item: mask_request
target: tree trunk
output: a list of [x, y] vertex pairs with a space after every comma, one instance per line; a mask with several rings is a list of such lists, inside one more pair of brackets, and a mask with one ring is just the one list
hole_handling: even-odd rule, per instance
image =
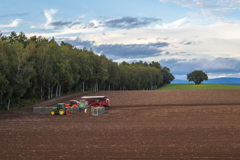
[[58, 97], [58, 86], [56, 86], [56, 97]]
[[51, 87], [51, 100], [53, 97], [53, 87]]
[[48, 99], [50, 99], [51, 91], [50, 87], [49, 86], [48, 93]]
[[59, 98], [61, 95], [61, 86], [60, 84], [59, 91]]
[[42, 85], [42, 81], [41, 83], [41, 101], [43, 98], [42, 91], [43, 93]]
[[83, 93], [84, 91], [84, 80], [83, 82]]
[[11, 109], [10, 108], [10, 97], [8, 100], [8, 103], [7, 110]]
[[108, 89], [110, 92], [110, 85], [109, 83]]
[[98, 90], [98, 83], [96, 79], [95, 88], [95, 92], [99, 91]]
[[20, 78], [19, 77], [20, 71], [20, 63], [19, 61], [18, 67], [18, 71], [16, 75], [16, 79]]

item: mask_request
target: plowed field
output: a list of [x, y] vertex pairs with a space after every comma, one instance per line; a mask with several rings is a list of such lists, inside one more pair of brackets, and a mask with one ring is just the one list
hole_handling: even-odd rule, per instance
[[[49, 159], [134, 159], [239, 159], [240, 155], [240, 90], [172, 90], [170, 91], [117, 91], [85, 93], [84, 95], [104, 95], [108, 96], [111, 102], [111, 107], [103, 114], [98, 116], [94, 116], [89, 113], [72, 114], [67, 116], [53, 116], [46, 114], [33, 114], [33, 106], [26, 108], [0, 113], [0, 159], [5, 160], [34, 159], [38, 160]], [[67, 96], [40, 103], [34, 106], [54, 106], [60, 102], [67, 102], [71, 99], [75, 99], [79, 100], [83, 94], [79, 93], [74, 95]]]

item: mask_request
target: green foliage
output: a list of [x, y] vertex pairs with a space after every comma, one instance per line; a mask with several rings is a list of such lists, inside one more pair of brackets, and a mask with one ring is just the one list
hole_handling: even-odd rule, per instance
[[[129, 64], [125, 62], [123, 62], [119, 65], [120, 71], [120, 89], [123, 90], [127, 89], [134, 90], [146, 90], [155, 89], [162, 85], [164, 83], [163, 76], [164, 78], [164, 74], [162, 71], [160, 64], [157, 62], [153, 62], [149, 64], [145, 63], [141, 62], [138, 62]], [[156, 65], [151, 65], [154, 63]], [[173, 80], [168, 80], [171, 81]]]
[[108, 59], [103, 55], [100, 56], [96, 54], [91, 50], [74, 48], [72, 45], [63, 42], [59, 45], [54, 38], [48, 40], [40, 36], [34, 36], [27, 38], [23, 32], [19, 33], [11, 32], [11, 34], [7, 37], [0, 34], [0, 106], [0, 110], [13, 108], [13, 106], [23, 106], [28, 103], [25, 102], [33, 99], [42, 100], [49, 99], [70, 93], [83, 91], [114, 90], [143, 90], [156, 89], [164, 83], [170, 83], [174, 78], [167, 67], [162, 68], [162, 66], [157, 62], [151, 62], [150, 64], [141, 61], [129, 64], [125, 62], [118, 64]]
[[172, 81], [176, 78], [170, 73], [170, 69], [166, 67], [165, 66], [162, 70], [163, 74], [163, 82], [164, 84], [168, 84], [172, 82], [170, 81]]
[[196, 84], [201, 84], [202, 81], [207, 80], [208, 80], [208, 77], [206, 73], [205, 73], [201, 70], [196, 70], [192, 72], [187, 75], [187, 79], [190, 81], [188, 82], [192, 81]]
[[240, 89], [240, 86], [225, 85], [215, 84], [201, 84], [197, 85], [191, 84], [169, 84], [167, 85], [166, 85], [158, 89], [159, 90], [178, 90], [193, 89]]

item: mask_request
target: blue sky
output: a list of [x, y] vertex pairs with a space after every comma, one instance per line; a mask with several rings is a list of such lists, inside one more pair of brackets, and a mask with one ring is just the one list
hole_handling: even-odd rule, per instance
[[23, 32], [29, 37], [35, 35], [50, 38], [54, 37], [58, 41], [64, 41], [70, 43], [76, 47], [82, 48], [83, 47], [92, 48], [95, 53], [105, 55], [109, 58], [119, 63], [123, 61], [132, 62], [141, 60], [146, 62], [157, 61], [162, 65], [170, 68], [176, 79], [186, 79], [186, 75], [194, 70], [202, 70], [208, 74], [209, 78], [228, 77], [240, 77], [240, 0], [100, 0], [89, 0], [85, 1], [81, 0], [26, 0], [22, 1], [16, 0], [2, 0], [0, 8], [0, 31], [7, 36], [12, 31], [19, 32]]

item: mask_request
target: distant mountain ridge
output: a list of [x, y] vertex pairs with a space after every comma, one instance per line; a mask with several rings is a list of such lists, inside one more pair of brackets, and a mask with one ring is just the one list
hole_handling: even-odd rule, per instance
[[[239, 85], [240, 87], [240, 78], [228, 77], [223, 77], [225, 78], [221, 78], [209, 79], [208, 81], [204, 81], [201, 83], [206, 84], [218, 84], [233, 85]], [[177, 79], [173, 81], [172, 84], [187, 83], [192, 83], [194, 82], [190, 82], [187, 80], [179, 80]]]

